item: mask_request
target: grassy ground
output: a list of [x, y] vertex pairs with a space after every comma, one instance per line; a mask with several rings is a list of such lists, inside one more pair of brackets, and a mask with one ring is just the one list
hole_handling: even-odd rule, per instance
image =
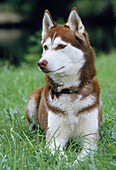
[[96, 169], [100, 170], [103, 169], [107, 169], [111, 170], [116, 169], [116, 130], [115, 126], [116, 120], [116, 55], [115, 57], [116, 52], [114, 52], [108, 56], [102, 55], [96, 59], [96, 65], [98, 72], [97, 78], [99, 78], [101, 89], [101, 98], [103, 106], [103, 122], [100, 129], [100, 141], [98, 142], [99, 148], [95, 153], [93, 158], [89, 157], [83, 162], [79, 162], [78, 165], [73, 166], [73, 163], [78, 153], [75, 150], [71, 144], [69, 145], [69, 149], [65, 150], [68, 157], [68, 164], [63, 156], [60, 160], [57, 152], [52, 156], [49, 150], [45, 143], [44, 138], [44, 134], [41, 135], [39, 131], [30, 131], [26, 120], [25, 113], [26, 103], [28, 95], [33, 91], [44, 84], [43, 74], [39, 72], [36, 66], [23, 65], [18, 68], [10, 67], [9, 69], [5, 66], [0, 69], [0, 169], [6, 169], [10, 170], [14, 169], [43, 169], [54, 169], [58, 170], [63, 169], [88, 169]]

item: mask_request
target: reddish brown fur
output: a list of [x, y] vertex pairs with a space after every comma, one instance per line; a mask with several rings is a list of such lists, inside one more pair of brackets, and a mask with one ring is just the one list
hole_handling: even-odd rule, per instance
[[84, 52], [85, 56], [86, 62], [81, 70], [81, 79], [80, 77], [81, 81], [80, 88], [84, 86], [87, 82], [87, 81], [92, 79], [96, 74], [95, 64], [94, 59], [94, 52], [91, 46], [90, 45], [88, 38], [88, 36], [86, 32], [84, 32], [85, 40], [84, 40], [80, 37], [76, 35], [72, 32], [68, 26], [65, 25], [61, 26], [63, 25], [59, 25], [52, 27], [45, 38], [44, 37], [43, 44], [49, 36], [50, 37], [52, 38], [55, 32], [57, 32], [55, 37], [59, 37], [59, 35], [62, 39], [64, 41], [68, 43], [71, 43], [71, 45], [77, 48], [82, 50]]
[[[47, 83], [43, 88], [39, 89], [32, 93], [33, 94], [29, 97], [28, 101], [30, 100], [32, 96], [34, 96], [36, 100], [36, 103], [38, 103], [38, 116], [39, 124], [42, 130], [45, 130], [47, 127], [47, 121], [48, 117], [47, 113], [46, 108], [48, 108], [52, 111], [57, 114], [61, 114], [65, 115], [66, 113], [62, 110], [56, 106], [56, 107], [51, 106], [48, 102], [47, 98], [50, 91], [51, 90], [49, 84]], [[96, 101], [94, 104], [79, 111], [79, 113], [77, 113], [77, 115], [83, 113], [87, 111], [90, 111], [96, 107], [99, 107], [99, 126], [102, 120], [102, 111], [101, 107], [99, 103], [99, 98], [100, 90], [98, 82], [99, 81], [95, 78], [94, 78], [91, 83], [86, 85], [85, 88], [84, 87], [81, 91], [80, 90], [78, 94], [68, 94], [71, 96], [72, 100], [74, 100], [79, 96], [77, 95], [81, 95], [83, 96], [82, 100], [85, 97], [90, 96], [88, 95], [93, 94], [95, 95], [97, 100]], [[29, 120], [28, 115], [28, 110], [26, 109], [27, 120], [28, 118]]]
[[81, 93], [82, 91], [81, 95], [83, 95], [83, 97], [86, 97], [90, 95], [90, 93], [96, 96], [96, 102], [92, 105], [85, 108], [79, 111], [79, 113], [83, 113], [87, 111], [90, 111], [96, 107], [100, 108], [99, 109], [99, 120], [98, 124], [100, 125], [100, 124], [102, 120], [102, 107], [101, 107], [99, 99], [100, 95], [100, 89], [98, 80], [95, 78], [93, 78], [93, 79], [89, 85], [83, 89], [82, 89]]
[[[84, 54], [86, 61], [83, 67], [80, 71], [81, 73], [80, 78], [81, 82], [78, 88], [79, 89], [79, 93], [77, 94], [68, 94], [71, 96], [72, 100], [72, 101], [76, 99], [78, 95], [82, 95], [83, 97], [82, 99], [92, 94], [95, 96], [96, 96], [96, 100], [94, 104], [83, 109], [78, 112], [78, 114], [85, 113], [83, 112], [89, 111], [96, 107], [100, 108], [99, 109], [99, 126], [102, 120], [102, 111], [99, 99], [100, 90], [98, 81], [95, 77], [96, 73], [94, 58], [94, 52], [91, 46], [90, 45], [86, 31], [83, 33], [84, 39], [80, 36], [78, 36], [70, 30], [70, 28], [66, 25], [56, 25], [53, 20], [51, 16], [48, 11], [46, 11], [49, 15], [54, 24], [54, 26], [49, 30], [42, 43], [44, 43], [47, 38], [50, 37], [52, 38], [55, 32], [57, 32], [55, 36], [58, 37], [60, 36], [64, 42], [71, 43], [71, 45], [77, 48], [82, 50]], [[46, 81], [47, 83], [43, 88], [39, 89], [32, 93], [28, 100], [28, 103], [32, 96], [35, 98], [37, 104], [38, 114], [39, 124], [42, 130], [45, 130], [47, 127], [47, 121], [48, 117], [47, 112], [47, 108], [48, 108], [57, 114], [64, 114], [65, 116], [65, 112], [56, 106], [57, 107], [52, 107], [49, 103], [47, 99], [52, 87], [56, 92], [59, 85], [54, 82], [48, 77], [46, 77]], [[28, 109], [26, 109], [26, 114], [28, 121], [30, 121], [28, 115]], [[69, 88], [77, 89], [77, 87], [71, 87]], [[88, 81], [90, 81], [90, 84], [88, 84]]]
[[[36, 103], [37, 109], [38, 109], [41, 98], [42, 88], [40, 88], [36, 90], [29, 96], [27, 103], [27, 107], [29, 102], [32, 98], [34, 98]], [[30, 121], [28, 110], [28, 106], [26, 109], [26, 116], [28, 121], [28, 125], [29, 124], [31, 120]]]

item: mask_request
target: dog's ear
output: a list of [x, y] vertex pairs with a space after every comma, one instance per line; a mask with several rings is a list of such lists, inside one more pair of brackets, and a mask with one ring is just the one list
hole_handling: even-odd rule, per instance
[[76, 8], [73, 8], [70, 13], [67, 21], [66, 25], [68, 25], [73, 32], [78, 35], [82, 37], [83, 38], [84, 38], [83, 34], [85, 29], [83, 24], [82, 23], [81, 19], [78, 14], [78, 12]]
[[48, 10], [45, 10], [43, 18], [42, 27], [42, 40], [43, 40], [45, 36], [51, 28], [51, 27], [55, 26], [55, 23], [52, 18]]

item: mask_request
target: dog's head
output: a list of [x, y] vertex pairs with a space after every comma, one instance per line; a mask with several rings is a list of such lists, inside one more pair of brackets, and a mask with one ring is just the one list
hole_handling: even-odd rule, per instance
[[67, 23], [64, 25], [56, 25], [51, 16], [48, 10], [46, 10], [44, 14], [43, 21], [42, 39], [43, 51], [42, 58], [39, 60], [38, 65], [41, 70], [47, 75], [55, 80], [56, 77], [62, 77], [73, 74], [78, 75], [81, 80], [81, 86], [86, 80], [91, 80], [94, 76], [96, 72], [94, 64], [94, 53], [92, 48], [91, 48], [85, 28], [80, 18], [76, 9], [77, 8], [73, 8], [70, 13], [68, 19]]

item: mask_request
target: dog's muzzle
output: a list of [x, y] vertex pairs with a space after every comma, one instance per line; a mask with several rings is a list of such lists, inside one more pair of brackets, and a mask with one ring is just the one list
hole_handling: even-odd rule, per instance
[[47, 68], [48, 61], [44, 59], [43, 60], [39, 60], [38, 65], [40, 69], [44, 72], [46, 72], [47, 71], [46, 66]]

